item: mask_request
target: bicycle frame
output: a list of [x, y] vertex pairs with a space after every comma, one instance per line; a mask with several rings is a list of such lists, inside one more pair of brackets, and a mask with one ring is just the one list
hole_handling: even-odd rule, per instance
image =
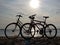
[[23, 24], [19, 19], [19, 22], [17, 24], [21, 27]]
[[46, 19], [43, 21], [34, 20], [35, 22], [39, 22], [41, 24], [45, 27], [49, 24], [46, 23]]
[[22, 24], [23, 26], [23, 24], [19, 19], [21, 18], [19, 17], [16, 23], [21, 27]]

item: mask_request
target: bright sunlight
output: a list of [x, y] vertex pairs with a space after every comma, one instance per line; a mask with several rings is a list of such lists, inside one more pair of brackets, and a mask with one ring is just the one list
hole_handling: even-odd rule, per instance
[[39, 0], [31, 0], [30, 2], [30, 6], [33, 8], [38, 8], [39, 6]]

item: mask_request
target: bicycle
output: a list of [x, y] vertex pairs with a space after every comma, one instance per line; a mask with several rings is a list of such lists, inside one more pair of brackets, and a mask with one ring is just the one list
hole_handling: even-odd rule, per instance
[[[39, 33], [40, 34], [40, 38], [44, 37], [44, 35], [49, 39], [54, 39], [52, 38], [56, 37], [57, 33], [57, 27], [56, 29], [55, 25], [51, 24], [47, 24], [46, 21], [47, 18], [50, 18], [48, 16], [44, 16], [42, 17], [46, 19], [43, 21], [33, 20], [35, 19], [35, 15], [29, 16], [30, 20], [31, 18], [31, 23], [26, 23], [22, 25], [21, 29], [20, 33], [21, 31], [21, 36], [26, 39], [28, 38], [24, 35], [23, 34], [22, 32], [24, 31], [23, 28], [24, 26], [29, 25], [29, 27], [31, 27], [29, 30], [28, 28], [28, 32], [30, 30], [31, 33], [32, 31], [31, 32], [32, 26], [34, 30], [34, 35], [33, 35], [34, 37], [36, 30], [38, 34]], [[26, 33], [29, 33], [26, 31], [25, 29]], [[34, 23], [36, 22], [38, 22], [39, 23]], [[54, 29], [55, 32], [53, 32]], [[36, 26], [35, 27], [35, 25], [36, 25]], [[40, 26], [37, 26], [38, 25]], [[37, 28], [36, 29], [36, 27], [37, 27]], [[50, 28], [51, 27], [53, 28]], [[51, 35], [51, 33], [52, 33], [52, 34]], [[29, 35], [28, 34], [28, 36], [29, 36]], [[49, 35], [50, 35], [50, 36], [49, 37]], [[30, 38], [31, 38], [31, 37], [30, 36]], [[35, 21], [35, 22], [34, 22], [34, 21]]]
[[[22, 25], [20, 29], [20, 33], [21, 33], [21, 35], [24, 39], [30, 39], [34, 37], [36, 30], [41, 30], [41, 28], [44, 28], [43, 25], [39, 23], [36, 23], [34, 22], [35, 16], [36, 14], [33, 15], [32, 16], [29, 16], [29, 19], [31, 19], [30, 23], [26, 23]], [[27, 28], [24, 28], [26, 26]], [[42, 37], [42, 35], [39, 36]], [[24, 29], [23, 28], [24, 28]]]
[[8, 24], [5, 28], [4, 32], [6, 37], [9, 39], [15, 39], [19, 36], [20, 32], [20, 28], [22, 24], [23, 26], [23, 24], [20, 20], [20, 18], [23, 16], [19, 15], [16, 15], [17, 18], [18, 16], [17, 22], [13, 22]]
[[35, 20], [34, 21], [38, 22], [44, 26], [42, 29], [43, 30], [37, 30], [37, 32], [39, 32], [42, 36], [43, 38], [44, 36], [45, 35], [48, 39], [52, 39], [55, 38], [57, 34], [57, 30], [56, 26], [52, 24], [48, 24], [46, 23], [46, 19], [50, 17], [48, 16], [43, 16], [44, 20], [45, 21], [41, 21]]

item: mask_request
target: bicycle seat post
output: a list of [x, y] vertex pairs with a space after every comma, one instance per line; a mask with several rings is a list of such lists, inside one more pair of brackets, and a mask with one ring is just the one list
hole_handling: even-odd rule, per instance
[[23, 17], [20, 15], [16, 15], [17, 18], [18, 16], [17, 24], [19, 21], [20, 17]]
[[32, 24], [35, 18], [36, 14], [29, 16], [30, 20], [31, 18], [31, 22]]
[[48, 16], [43, 16], [44, 20], [45, 24], [46, 23], [46, 19], [50, 17]]

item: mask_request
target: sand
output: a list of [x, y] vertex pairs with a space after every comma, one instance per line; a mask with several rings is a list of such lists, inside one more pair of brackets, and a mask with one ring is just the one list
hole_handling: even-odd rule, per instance
[[60, 37], [56, 37], [53, 39], [49, 39], [44, 37], [42, 38], [38, 38], [40, 37], [33, 38], [29, 40], [28, 41], [24, 39], [21, 37], [20, 37], [16, 39], [8, 39], [5, 37], [0, 37], [0, 45], [60, 45]]

